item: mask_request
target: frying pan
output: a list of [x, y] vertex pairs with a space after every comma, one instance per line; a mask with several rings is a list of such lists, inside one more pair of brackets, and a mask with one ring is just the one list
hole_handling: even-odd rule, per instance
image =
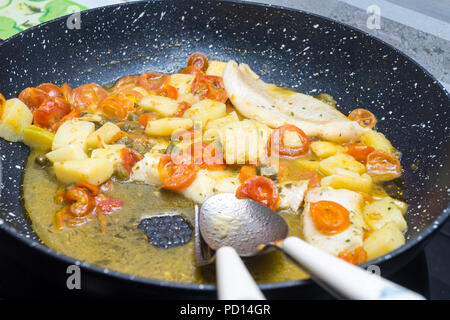
[[[337, 100], [339, 109], [346, 113], [358, 107], [369, 108], [379, 119], [378, 127], [403, 154], [404, 178], [389, 188], [393, 194], [407, 200], [409, 204], [407, 242], [404, 246], [369, 263], [379, 266], [383, 275], [388, 275], [408, 263], [421, 249], [427, 238], [440, 227], [450, 213], [448, 184], [450, 171], [449, 150], [449, 95], [429, 73], [412, 60], [387, 44], [349, 26], [318, 16], [299, 11], [270, 6], [228, 1], [189, 1], [168, 0], [130, 3], [105, 7], [81, 12], [81, 29], [68, 29], [65, 17], [42, 24], [9, 38], [0, 45], [0, 91], [8, 98], [17, 96], [23, 88], [46, 82], [61, 84], [66, 81], [73, 87], [90, 82], [105, 84], [125, 75], [141, 73], [148, 70], [171, 73], [179, 70], [192, 52], [201, 51], [211, 58], [225, 61], [231, 59], [247, 63], [266, 80], [309, 94], [329, 93]], [[0, 229], [1, 257], [18, 263], [31, 273], [65, 289], [67, 265], [76, 264], [82, 268], [82, 292], [102, 297], [179, 297], [200, 298], [215, 297], [215, 285], [185, 284], [140, 278], [91, 265], [60, 254], [40, 243], [27, 220], [21, 201], [21, 179], [29, 149], [21, 143], [11, 143], [0, 139], [2, 174], [0, 209]], [[319, 289], [308, 280], [261, 284], [266, 297], [312, 298]]]

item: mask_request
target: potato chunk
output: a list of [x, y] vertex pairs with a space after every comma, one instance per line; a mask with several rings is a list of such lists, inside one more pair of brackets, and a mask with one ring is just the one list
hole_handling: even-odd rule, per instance
[[344, 169], [360, 174], [366, 172], [366, 167], [361, 163], [355, 160], [349, 155], [343, 153], [339, 153], [332, 156], [321, 161], [320, 160], [319, 169], [323, 174], [327, 175], [331, 175], [336, 172], [336, 169]]
[[114, 169], [116, 169], [118, 164], [122, 163], [121, 154], [121, 150], [126, 146], [122, 144], [113, 144], [115, 145], [110, 145], [105, 148], [102, 148], [96, 149], [92, 152], [91, 157], [93, 159], [104, 159], [109, 161], [112, 162]]
[[322, 141], [316, 141], [311, 143], [310, 147], [313, 153], [319, 157], [320, 158], [327, 158], [334, 155], [338, 153], [344, 153], [346, 149], [342, 146], [332, 142]]
[[46, 156], [52, 163], [71, 160], [80, 160], [87, 159], [88, 157], [84, 151], [79, 145], [75, 144], [73, 145], [68, 145], [53, 151], [46, 154]]
[[405, 238], [403, 234], [394, 222], [388, 222], [380, 229], [373, 232], [364, 242], [363, 247], [367, 253], [368, 261], [378, 257], [388, 253], [396, 249], [405, 244]]
[[164, 117], [170, 116], [174, 114], [178, 111], [178, 101], [167, 97], [154, 95], [149, 95], [141, 99], [140, 103], [139, 103], [142, 107], [144, 111], [153, 111], [159, 114]]
[[371, 192], [373, 182], [369, 175], [364, 173], [361, 175], [355, 172], [349, 170], [343, 169], [337, 169], [335, 174], [326, 177], [321, 180], [321, 186], [328, 186], [337, 189], [346, 189], [356, 191], [361, 191], [367, 193]]
[[108, 144], [115, 141], [121, 137], [122, 133], [120, 128], [116, 125], [110, 122], [107, 122], [101, 127], [89, 135], [87, 139], [87, 148], [98, 148], [103, 146], [103, 144]]
[[363, 212], [366, 223], [370, 228], [372, 230], [377, 230], [382, 228], [386, 223], [391, 222], [396, 224], [400, 231], [404, 232], [407, 228], [407, 224], [401, 209], [397, 205], [394, 199], [387, 197], [382, 199], [375, 201], [365, 206]]
[[194, 105], [184, 113], [183, 118], [189, 118], [195, 121], [201, 121], [203, 128], [208, 121], [217, 119], [226, 116], [226, 105], [220, 102], [208, 99], [204, 99]]
[[189, 129], [193, 127], [193, 119], [177, 118], [164, 118], [148, 122], [145, 132], [146, 134], [156, 136], [170, 136], [175, 130]]
[[82, 160], [75, 160], [63, 161], [54, 163], [54, 171], [58, 180], [65, 183], [87, 182], [96, 185], [103, 183], [111, 177], [113, 173], [113, 166], [112, 162], [105, 159], [84, 159]]
[[383, 133], [371, 130], [366, 132], [361, 136], [361, 141], [362, 143], [375, 149], [376, 150], [381, 150], [392, 154], [397, 153], [397, 151], [392, 145], [390, 141], [385, 137]]
[[185, 95], [190, 93], [191, 91], [192, 84], [195, 77], [194, 75], [188, 74], [182, 74], [176, 73], [178, 74], [171, 74], [167, 82], [167, 85], [170, 85], [178, 89], [178, 94], [181, 95]]
[[67, 121], [62, 124], [57, 131], [54, 138], [52, 146], [52, 150], [58, 149], [68, 145], [78, 145], [85, 151], [87, 151], [87, 139], [90, 134], [94, 132], [96, 126], [91, 122], [85, 121], [81, 121], [74, 119], [76, 120]]
[[3, 110], [2, 114], [0, 114], [0, 137], [6, 140], [13, 142], [21, 141], [23, 136], [23, 132], [25, 128], [31, 124], [33, 119], [33, 115], [29, 109], [23, 102], [16, 98], [6, 100]]
[[209, 61], [208, 67], [205, 74], [210, 75], [223, 77], [224, 72], [227, 62], [217, 61], [212, 60], [214, 61]]

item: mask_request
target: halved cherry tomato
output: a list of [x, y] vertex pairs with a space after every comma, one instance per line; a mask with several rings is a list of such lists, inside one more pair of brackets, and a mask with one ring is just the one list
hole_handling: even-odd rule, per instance
[[322, 234], [330, 236], [340, 233], [347, 229], [350, 225], [350, 212], [346, 208], [336, 202], [323, 200], [322, 201], [314, 202], [310, 203], [310, 211], [312, 220], [318, 231]]
[[104, 115], [109, 118], [117, 119], [119, 120], [123, 120], [127, 119], [130, 110], [126, 108], [128, 107], [118, 102], [113, 98], [109, 97], [99, 103], [98, 106], [99, 111]]
[[386, 181], [394, 179], [401, 175], [402, 169], [399, 159], [393, 155], [386, 152], [379, 150], [377, 150], [370, 153], [367, 157], [366, 166], [368, 174], [376, 181]]
[[95, 206], [95, 202], [93, 197], [91, 193], [87, 189], [79, 187], [73, 187], [65, 192], [64, 198], [68, 201], [73, 203], [68, 206], [68, 212], [73, 216], [77, 217], [81, 217], [87, 215], [92, 212]]
[[161, 156], [158, 166], [158, 170], [160, 178], [162, 183], [162, 187], [175, 190], [183, 189], [189, 186], [195, 180], [197, 173], [198, 169], [198, 165], [194, 164], [191, 156], [184, 154], [169, 154]]
[[191, 92], [196, 95], [198, 95], [203, 98], [206, 98], [222, 102], [223, 104], [228, 98], [227, 93], [226, 93], [222, 77], [217, 76], [197, 74], [194, 80], [191, 88]]
[[278, 189], [276, 185], [271, 179], [261, 176], [257, 176], [247, 180], [237, 189], [236, 194], [236, 198], [249, 198], [262, 204], [268, 207], [273, 210], [275, 210], [278, 204], [279, 196]]
[[71, 111], [69, 104], [61, 97], [57, 97], [55, 98], [49, 99], [42, 103], [40, 107], [34, 111], [33, 115], [34, 123], [42, 128], [51, 129], [67, 114]]
[[348, 144], [347, 147], [347, 153], [352, 156], [356, 160], [365, 163], [369, 154], [374, 151], [374, 148], [358, 143], [354, 143], [352, 144]]
[[202, 53], [201, 52], [197, 52], [190, 55], [187, 62], [187, 66], [195, 66], [202, 70], [202, 71], [206, 71], [208, 67], [209, 61], [208, 57]]
[[72, 119], [77, 118], [81, 116], [81, 112], [76, 108], [75, 107], [71, 107], [71, 111], [62, 118], [56, 125], [52, 127], [52, 131], [56, 132], [61, 125], [65, 122]]
[[239, 177], [241, 183], [243, 183], [249, 179], [257, 176], [257, 174], [256, 167], [251, 165], [245, 165], [241, 167]]
[[0, 120], [3, 114], [4, 107], [6, 102], [6, 100], [2, 94], [0, 92]]
[[[277, 153], [282, 157], [287, 158], [295, 158], [307, 153], [309, 149], [310, 142], [306, 134], [299, 128], [293, 125], [288, 124], [280, 127], [274, 130], [271, 135], [268, 141], [268, 155], [270, 156]], [[301, 145], [297, 147], [289, 147], [284, 144], [284, 135], [288, 131], [295, 132], [299, 137], [301, 141]]]
[[123, 205], [124, 204], [121, 200], [109, 197], [103, 194], [99, 194], [95, 197], [95, 201], [96, 207], [97, 209], [105, 213], [111, 213], [112, 211], [120, 209]]
[[127, 148], [124, 148], [120, 150], [120, 154], [122, 162], [123, 165], [126, 170], [131, 174], [132, 169], [136, 162], [137, 162], [143, 159], [143, 156], [135, 150]]
[[38, 86], [37, 89], [44, 90], [42, 91], [46, 92], [49, 97], [58, 97], [63, 96], [63, 94], [61, 88], [51, 83], [43, 83]]
[[376, 126], [377, 120], [374, 114], [367, 110], [365, 109], [359, 108], [354, 110], [349, 114], [348, 118], [352, 121], [356, 121], [360, 126], [368, 128], [372, 128]]
[[139, 76], [135, 75], [131, 75], [133, 76], [126, 76], [119, 79], [115, 84], [111, 91], [116, 92], [120, 90], [126, 89], [130, 89], [134, 87], [138, 84], [139, 78]]
[[91, 184], [87, 182], [77, 182], [76, 185], [78, 187], [87, 189], [93, 196], [96, 196], [98, 194], [99, 188], [95, 185]]
[[135, 105], [140, 102], [140, 101], [143, 97], [143, 95], [139, 92], [135, 90], [131, 89], [125, 89], [127, 90], [122, 90], [117, 93], [115, 97], [115, 100], [124, 107], [129, 110], [133, 110]]
[[191, 108], [191, 104], [188, 103], [183, 101], [178, 105], [178, 109], [176, 113], [172, 116], [177, 117], [182, 117], [186, 111], [187, 110], [190, 108]]
[[164, 87], [155, 91], [156, 95], [167, 97], [173, 99], [178, 99], [178, 89], [170, 85], [168, 85]]
[[213, 144], [201, 143], [202, 142], [191, 143], [191, 147], [187, 150], [190, 152], [190, 156], [194, 158], [194, 163], [198, 164], [199, 166], [203, 166], [210, 170], [219, 170], [225, 168], [226, 166], [223, 161], [223, 157], [219, 152], [216, 156], [216, 149]]
[[359, 265], [364, 263], [367, 262], [367, 253], [364, 249], [363, 247], [358, 247], [353, 250], [349, 251], [343, 251], [338, 254], [338, 258], [342, 259], [346, 261], [355, 265]]
[[61, 91], [64, 97], [69, 104], [73, 104], [73, 98], [72, 100], [73, 91], [71, 87], [65, 82], [61, 87]]
[[152, 72], [146, 72], [148, 73], [143, 73], [139, 78], [138, 82], [139, 86], [140, 86], [149, 91], [161, 89], [169, 76], [165, 74], [158, 73]]
[[201, 69], [196, 66], [192, 65], [188, 66], [184, 69], [181, 72], [181, 73], [186, 74], [190, 74], [195, 76], [199, 75], [203, 75], [203, 73]]
[[147, 126], [148, 122], [159, 119], [160, 118], [157, 114], [153, 113], [144, 113], [139, 116], [139, 122], [144, 128]]
[[26, 88], [19, 94], [19, 98], [23, 103], [27, 105], [29, 109], [33, 112], [43, 103], [47, 100], [49, 99], [49, 95], [44, 91], [40, 89], [34, 88]]
[[108, 94], [104, 88], [97, 84], [93, 83], [90, 84], [82, 85], [73, 90], [72, 98], [73, 100], [73, 104], [77, 107], [82, 111], [89, 109], [96, 109], [97, 105], [105, 99], [107, 98]]

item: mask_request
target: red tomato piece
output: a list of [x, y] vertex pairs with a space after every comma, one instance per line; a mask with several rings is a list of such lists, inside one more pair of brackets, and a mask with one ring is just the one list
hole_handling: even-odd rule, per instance
[[178, 100], [178, 89], [170, 85], [165, 86], [165, 87], [158, 90], [156, 90], [155, 94], [161, 96], [162, 96], [176, 100], [177, 98]]
[[127, 105], [122, 104], [117, 101], [113, 97], [109, 97], [99, 103], [98, 108], [101, 113], [107, 117], [120, 120], [124, 120], [128, 118], [129, 109], [127, 109]]
[[342, 259], [350, 263], [357, 265], [367, 262], [367, 253], [364, 249], [363, 247], [358, 247], [353, 250], [349, 251], [343, 251], [338, 254], [338, 258]]
[[63, 96], [63, 94], [61, 88], [51, 83], [43, 83], [38, 86], [37, 89], [44, 90], [42, 91], [46, 92], [49, 97], [59, 97]]
[[209, 61], [208, 57], [202, 53], [201, 52], [197, 52], [190, 55], [187, 62], [187, 67], [191, 66], [195, 66], [201, 70], [204, 71], [206, 71], [208, 67]]
[[131, 173], [132, 169], [136, 162], [137, 162], [143, 159], [143, 156], [135, 150], [127, 148], [123, 148], [120, 152], [122, 163], [124, 167], [128, 172], [129, 173]]
[[97, 210], [98, 210], [105, 213], [110, 213], [123, 207], [123, 201], [113, 198], [107, 196], [103, 194], [100, 194], [95, 197], [95, 202]]
[[95, 202], [93, 197], [91, 193], [87, 189], [79, 187], [75, 187], [66, 191], [64, 197], [66, 201], [73, 202], [68, 208], [68, 212], [73, 216], [77, 217], [81, 217], [87, 215], [92, 212], [95, 206]]
[[348, 118], [352, 121], [356, 121], [360, 126], [368, 128], [372, 128], [376, 126], [377, 120], [374, 114], [367, 110], [365, 109], [359, 108], [354, 110], [349, 114]]
[[152, 72], [146, 72], [148, 73], [144, 73], [139, 77], [138, 84], [142, 87], [148, 91], [157, 90], [161, 88], [162, 88], [169, 76], [165, 74]]
[[[268, 141], [268, 145], [267, 147], [269, 156], [278, 153], [281, 157], [286, 158], [295, 158], [305, 154], [308, 152], [310, 142], [306, 134], [299, 128], [293, 125], [288, 124], [280, 127], [273, 131]], [[295, 132], [299, 137], [301, 141], [301, 145], [297, 147], [286, 146], [284, 142], [284, 135], [286, 131]]]
[[148, 122], [159, 119], [160, 118], [157, 114], [153, 113], [144, 113], [139, 116], [139, 122], [144, 128], [147, 126]]
[[222, 77], [217, 76], [197, 74], [194, 80], [191, 88], [191, 92], [196, 95], [198, 95], [203, 98], [207, 98], [225, 103], [228, 98], [227, 94], [225, 90], [223, 81]]
[[386, 181], [394, 179], [401, 176], [402, 168], [399, 159], [393, 155], [389, 153], [379, 150], [375, 150], [368, 155], [366, 163], [367, 173], [372, 176], [375, 181]]
[[49, 99], [49, 95], [44, 91], [40, 89], [34, 88], [26, 88], [19, 94], [19, 98], [23, 103], [27, 105], [29, 109], [33, 112], [47, 100]]
[[34, 111], [33, 115], [34, 123], [42, 128], [51, 129], [67, 114], [71, 111], [69, 104], [61, 97], [57, 97], [55, 98], [49, 99], [42, 103], [40, 107]]
[[348, 144], [347, 147], [347, 153], [352, 156], [356, 160], [365, 163], [369, 154], [374, 151], [374, 148], [358, 143], [354, 143], [352, 144]]
[[183, 189], [189, 186], [195, 179], [198, 171], [198, 167], [193, 161], [192, 157], [188, 155], [184, 154], [168, 154], [161, 157], [158, 166], [158, 170], [162, 185], [165, 188], [176, 190]]
[[188, 66], [184, 69], [181, 72], [181, 73], [186, 74], [190, 74], [195, 76], [199, 75], [203, 75], [203, 73], [201, 69], [196, 66], [192, 65]]
[[310, 209], [311, 217], [315, 226], [320, 233], [326, 235], [334, 235], [342, 232], [347, 229], [350, 225], [350, 212], [346, 208], [336, 202], [323, 200], [316, 202], [310, 203]]
[[247, 180], [237, 189], [236, 194], [236, 198], [249, 198], [262, 204], [268, 207], [273, 210], [275, 210], [278, 204], [279, 196], [278, 189], [276, 185], [271, 179], [261, 176], [257, 176]]
[[178, 106], [178, 110], [174, 115], [174, 117], [182, 117], [186, 111], [187, 110], [192, 107], [191, 106], [189, 103], [182, 101]]
[[108, 94], [104, 88], [97, 84], [92, 83], [90, 84], [82, 85], [73, 90], [72, 99], [74, 105], [81, 111], [90, 109], [95, 110], [100, 102], [107, 98]]
[[130, 89], [134, 87], [138, 84], [139, 78], [139, 76], [135, 75], [131, 75], [133, 76], [126, 76], [119, 79], [115, 84], [111, 91], [116, 92], [120, 90], [126, 89]]

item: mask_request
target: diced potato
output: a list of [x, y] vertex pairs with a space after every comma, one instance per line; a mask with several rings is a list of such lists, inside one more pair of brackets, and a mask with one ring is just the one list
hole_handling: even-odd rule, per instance
[[112, 162], [105, 159], [84, 159], [82, 160], [75, 160], [63, 161], [54, 163], [54, 171], [58, 180], [65, 183], [87, 182], [96, 185], [103, 183], [111, 177], [113, 173], [113, 166]]
[[227, 164], [241, 164], [248, 163], [250, 164], [265, 163], [266, 159], [266, 144], [271, 132], [270, 128], [253, 120], [244, 120], [226, 124], [226, 125], [221, 128], [219, 134], [221, 143], [223, 147], [225, 160]]
[[310, 144], [310, 148], [314, 154], [318, 156], [320, 158], [327, 158], [334, 155], [338, 153], [343, 153], [346, 151], [344, 147], [335, 143], [324, 141], [315, 141]]
[[368, 238], [364, 242], [363, 247], [367, 253], [368, 261], [378, 257], [388, 253], [396, 249], [405, 244], [405, 238], [403, 234], [399, 229], [396, 224], [392, 222], [387, 222], [381, 229], [377, 230], [370, 234]]
[[393, 199], [388, 197], [375, 201], [365, 206], [363, 213], [366, 223], [370, 228], [372, 230], [377, 230], [382, 228], [386, 223], [391, 222], [395, 223], [399, 229], [403, 232], [407, 229], [407, 224], [402, 212]]
[[140, 103], [139, 103], [142, 107], [144, 111], [153, 111], [165, 117], [171, 116], [177, 112], [179, 103], [175, 100], [167, 97], [154, 95], [149, 95], [141, 99]]
[[185, 129], [189, 129], [193, 127], [193, 120], [184, 118], [164, 118], [148, 122], [145, 132], [146, 134], [156, 136], [169, 136], [176, 130]]
[[227, 63], [225, 62], [220, 61], [216, 61], [212, 60], [214, 61], [209, 61], [208, 67], [206, 71], [206, 74], [209, 75], [218, 76], [222, 77]]
[[375, 149], [376, 150], [380, 150], [393, 154], [397, 152], [397, 151], [392, 145], [389, 140], [385, 137], [383, 133], [371, 130], [370, 130], [366, 132], [361, 136], [361, 141], [362, 143]]
[[46, 156], [52, 163], [71, 160], [80, 160], [87, 159], [88, 157], [82, 148], [77, 144], [72, 144], [74, 145], [69, 145], [50, 152], [46, 154]]
[[301, 147], [303, 144], [303, 143], [300, 136], [295, 132], [291, 131], [286, 131], [283, 136], [282, 139], [283, 139], [283, 143], [286, 147], [293, 148]]
[[189, 118], [195, 121], [201, 121], [203, 128], [208, 121], [217, 119], [226, 116], [226, 105], [220, 102], [208, 99], [204, 99], [194, 105], [184, 113], [183, 118]]
[[105, 144], [109, 144], [119, 139], [122, 135], [122, 131], [118, 126], [111, 122], [107, 122], [101, 127], [89, 135], [87, 139], [87, 148], [97, 148], [102, 146]]
[[295, 161], [296, 165], [305, 170], [315, 171], [319, 169], [319, 167], [320, 161], [318, 161], [307, 159], [299, 158], [301, 159], [296, 159], [292, 161]]
[[140, 86], [136, 86], [135, 88], [134, 86], [132, 90], [136, 91], [140, 93], [144, 96], [147, 96], [151, 94], [148, 91], [141, 87]]
[[179, 93], [177, 101], [181, 103], [182, 102], [186, 102], [190, 104], [191, 106], [199, 102], [200, 100], [199, 95], [194, 95], [190, 93], [182, 95], [180, 95]]
[[336, 169], [344, 169], [352, 171], [360, 174], [366, 172], [366, 167], [361, 163], [355, 160], [349, 155], [343, 153], [339, 153], [320, 161], [319, 169], [323, 174], [327, 175], [331, 175], [336, 172]]
[[12, 142], [22, 141], [23, 133], [24, 129], [32, 123], [33, 117], [32, 113], [29, 109], [23, 102], [16, 98], [7, 100], [5, 103], [2, 114], [0, 114], [0, 137]]
[[92, 122], [84, 121], [73, 120], [65, 122], [60, 126], [55, 135], [52, 145], [52, 150], [58, 149], [68, 145], [73, 145], [75, 144], [81, 146], [82, 150], [87, 151], [87, 139], [90, 134], [95, 131], [95, 126]]
[[105, 148], [101, 148], [93, 150], [91, 156], [92, 159], [104, 159], [112, 162], [114, 169], [117, 168], [118, 163], [119, 164], [123, 162], [122, 161], [120, 152], [124, 147], [125, 149], [125, 145], [121, 144], [113, 144], [115, 145], [110, 145]]
[[346, 189], [356, 191], [361, 191], [367, 193], [371, 192], [372, 186], [372, 180], [369, 175], [364, 173], [361, 175], [355, 172], [349, 170], [341, 169], [337, 169], [335, 174], [325, 177], [321, 181], [321, 185], [325, 187], [329, 186], [336, 189]]
[[396, 207], [401, 211], [402, 215], [405, 215], [407, 211], [408, 207], [408, 204], [402, 201], [397, 199], [391, 198], [391, 201], [395, 203]]
[[192, 84], [195, 77], [194, 75], [188, 74], [180, 74], [176, 73], [178, 74], [172, 74], [169, 78], [166, 85], [170, 85], [178, 89], [178, 94], [180, 95], [184, 95], [190, 93], [191, 91]]
[[206, 125], [205, 129], [204, 138], [206, 140], [214, 140], [219, 137], [219, 132], [220, 128], [229, 123], [234, 122], [238, 122], [239, 118], [236, 112], [234, 111], [224, 117], [209, 121]]
[[33, 125], [29, 125], [24, 129], [23, 134], [23, 142], [32, 148], [46, 151], [51, 149], [53, 141], [55, 135], [54, 133], [40, 127]]

